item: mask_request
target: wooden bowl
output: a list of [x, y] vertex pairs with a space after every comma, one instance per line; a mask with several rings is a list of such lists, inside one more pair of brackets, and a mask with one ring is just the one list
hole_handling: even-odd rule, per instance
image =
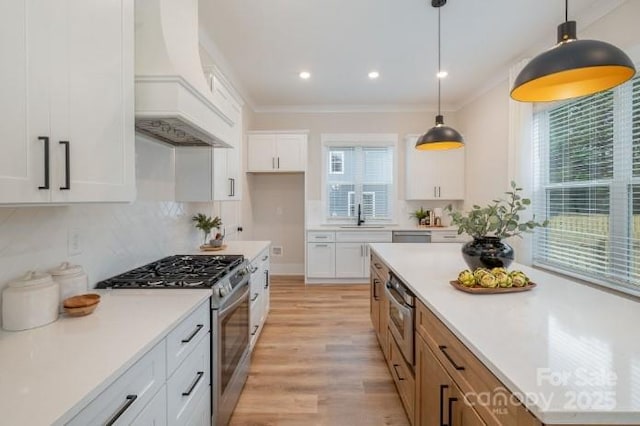
[[63, 305], [65, 312], [70, 316], [84, 316], [92, 313], [96, 308], [100, 301], [100, 295], [96, 294], [85, 294], [71, 297], [64, 300]]

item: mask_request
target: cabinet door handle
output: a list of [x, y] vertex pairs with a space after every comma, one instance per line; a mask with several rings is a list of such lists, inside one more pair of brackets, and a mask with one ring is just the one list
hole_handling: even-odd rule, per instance
[[259, 328], [259, 325], [255, 325], [254, 328], [253, 333], [252, 331], [251, 336], [254, 336], [257, 332]]
[[269, 281], [270, 281], [269, 270], [265, 270], [265, 284], [264, 289], [266, 289], [268, 288], [270, 284]]
[[185, 344], [190, 342], [199, 332], [204, 326], [203, 324], [197, 324], [197, 325], [194, 331], [186, 338], [181, 340], [181, 343]]
[[280, 169], [280, 159], [281, 158], [277, 157], [277, 169]]
[[434, 198], [438, 197], [437, 196], [437, 191], [436, 186], [433, 187], [434, 193]]
[[253, 299], [252, 297], [251, 302], [254, 302], [259, 297], [259, 293], [255, 293]]
[[441, 188], [442, 187], [438, 186], [438, 198], [441, 198]]
[[234, 195], [233, 192], [233, 180], [232, 178], [228, 178], [229, 184], [229, 192], [228, 196], [230, 197]]
[[439, 405], [439, 425], [442, 426], [448, 426], [443, 422], [444, 410], [443, 404], [444, 402], [444, 391], [450, 386], [446, 385], [440, 385], [440, 391], [439, 396], [440, 394]]
[[374, 300], [379, 300], [379, 298], [377, 292], [377, 285], [381, 283], [377, 278], [374, 278], [373, 281], [373, 288], [372, 286], [373, 296]]
[[374, 263], [374, 267], [379, 270], [383, 268], [382, 267], [379, 263], [375, 262]]
[[453, 405], [457, 400], [458, 402], [458, 398], [452, 397], [451, 396], [448, 400], [448, 426], [454, 426], [453, 417]]
[[399, 373], [398, 372], [397, 367], [399, 367], [399, 364], [393, 364], [393, 367], [397, 377], [398, 377], [398, 380], [402, 381], [406, 379], [402, 377], [401, 377]]
[[364, 257], [364, 245], [361, 244], [360, 247], [360, 251], [361, 253], [360, 252], [361, 257]]
[[48, 190], [50, 187], [50, 162], [49, 141], [49, 137], [42, 136], [37, 139], [44, 142], [44, 185], [37, 188], [43, 190]]
[[59, 144], [63, 145], [65, 148], [65, 185], [59, 188], [61, 190], [70, 190], [70, 145], [69, 141], [59, 141]]
[[275, 169], [275, 157], [272, 157], [272, 169]]
[[197, 377], [191, 385], [188, 390], [182, 393], [182, 396], [189, 396], [194, 390], [197, 385], [204, 375], [204, 371], [198, 371], [197, 373]]
[[132, 395], [127, 395], [124, 402], [118, 410], [105, 424], [106, 426], [110, 426], [114, 425], [117, 420], [127, 411], [130, 406], [134, 403], [138, 396], [134, 394]]
[[465, 370], [465, 367], [457, 364], [456, 363], [447, 352], [447, 346], [443, 345], [439, 345], [440, 350], [456, 370], [461, 371]]

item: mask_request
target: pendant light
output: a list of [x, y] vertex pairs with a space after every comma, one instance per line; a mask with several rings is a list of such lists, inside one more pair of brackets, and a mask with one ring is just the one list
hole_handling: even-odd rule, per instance
[[[438, 77], [438, 114], [435, 120], [435, 126], [430, 129], [416, 141], [416, 149], [421, 150], [446, 150], [459, 148], [464, 146], [463, 137], [459, 132], [449, 126], [445, 126], [443, 116], [441, 113], [441, 77]], [[446, 0], [432, 0], [431, 5], [438, 10], [438, 74], [441, 74], [441, 29], [440, 8], [446, 4]]]
[[565, 22], [559, 25], [557, 32], [557, 45], [534, 58], [524, 67], [515, 80], [511, 95], [514, 100], [526, 102], [543, 102], [568, 99], [600, 92], [624, 83], [633, 77], [636, 71], [632, 61], [622, 50], [606, 42], [594, 40], [576, 40], [576, 21], [568, 21], [568, 0], [565, 0]]

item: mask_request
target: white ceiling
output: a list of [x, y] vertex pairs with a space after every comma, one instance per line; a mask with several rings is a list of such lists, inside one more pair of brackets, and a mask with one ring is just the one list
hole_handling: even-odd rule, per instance
[[[437, 10], [430, 6], [431, 0], [200, 0], [200, 26], [214, 42], [248, 95], [248, 101], [258, 108], [340, 106], [344, 107], [357, 105], [418, 107], [431, 106], [437, 103], [436, 73], [437, 65]], [[509, 65], [533, 45], [554, 45], [556, 27], [564, 18], [564, 0], [450, 0], [442, 9], [443, 66], [450, 74], [443, 82], [443, 104], [455, 108], [492, 82], [505, 77]], [[570, 0], [570, 19], [581, 18], [604, 2], [596, 0]], [[382, 75], [375, 82], [367, 79], [367, 73], [375, 68]], [[302, 69], [312, 72], [312, 78], [304, 82], [297, 76]]]

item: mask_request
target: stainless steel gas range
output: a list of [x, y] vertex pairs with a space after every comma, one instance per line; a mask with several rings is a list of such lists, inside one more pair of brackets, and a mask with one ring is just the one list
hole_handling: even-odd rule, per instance
[[98, 283], [96, 288], [131, 289], [164, 289], [211, 288], [211, 365], [212, 425], [217, 426], [224, 426], [228, 423], [248, 375], [249, 359], [249, 285], [250, 273], [243, 256], [227, 255], [222, 256], [202, 255], [179, 255], [167, 257]]

